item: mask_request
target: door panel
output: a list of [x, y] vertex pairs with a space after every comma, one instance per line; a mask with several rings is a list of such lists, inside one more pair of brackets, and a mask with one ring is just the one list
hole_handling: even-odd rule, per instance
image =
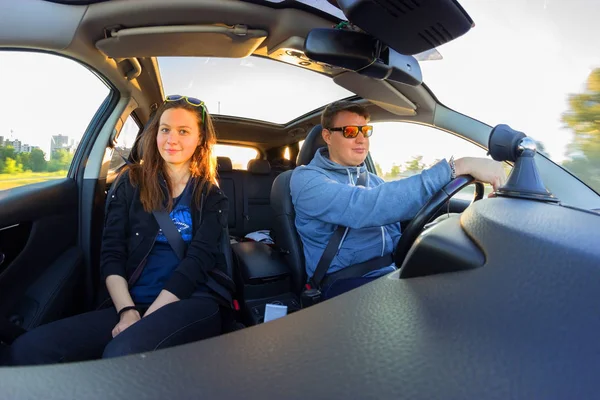
[[[0, 265], [0, 335], [15, 324], [28, 328], [85, 310], [85, 306], [94, 294], [86, 283], [89, 277], [88, 263], [84, 258], [81, 243], [81, 227], [80, 200], [82, 185], [77, 179], [89, 162], [89, 152], [97, 133], [116, 102], [115, 92], [105, 81], [85, 66], [72, 59], [40, 51], [11, 50], [1, 49], [0, 57], [0, 92], [11, 94], [5, 104], [1, 122], [7, 129], [0, 135], [0, 253], [4, 253], [4, 260]], [[35, 93], [36, 103], [44, 107], [22, 107], [30, 102], [31, 93]], [[2, 340], [13, 339], [4, 334]]]
[[82, 295], [77, 290], [79, 273], [82, 269], [81, 251], [77, 246], [78, 218], [78, 187], [72, 179], [60, 179], [0, 192], [0, 227], [10, 227], [0, 232], [0, 251], [6, 254], [6, 259], [0, 267], [0, 311], [2, 316], [23, 324], [28, 329], [40, 323], [79, 311], [76, 305], [81, 303], [78, 298]]

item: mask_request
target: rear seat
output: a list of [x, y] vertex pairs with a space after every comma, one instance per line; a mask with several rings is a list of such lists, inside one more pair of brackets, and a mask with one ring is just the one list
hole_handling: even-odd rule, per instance
[[270, 164], [267, 160], [257, 159], [249, 160], [248, 167], [248, 171], [244, 173], [243, 192], [244, 193], [243, 206], [244, 225], [243, 230], [245, 234], [259, 230], [270, 230], [272, 225], [273, 213], [270, 203], [270, 197], [271, 189], [275, 176], [272, 172]]
[[248, 171], [233, 170], [231, 159], [227, 157], [217, 157], [219, 185], [229, 200], [229, 211], [228, 220], [230, 235], [236, 237], [243, 237], [248, 233], [260, 230], [270, 230], [273, 213], [270, 203], [271, 186], [276, 176], [271, 170], [268, 160], [251, 160], [248, 164]]
[[219, 185], [221, 189], [228, 198], [229, 202], [228, 221], [229, 231], [231, 236], [238, 237], [242, 236], [242, 230], [243, 224], [242, 220], [243, 182], [241, 171], [233, 170], [231, 159], [227, 157], [217, 157], [217, 169]]

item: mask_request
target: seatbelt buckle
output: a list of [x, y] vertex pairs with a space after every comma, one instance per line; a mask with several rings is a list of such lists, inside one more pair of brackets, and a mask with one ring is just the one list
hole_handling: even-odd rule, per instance
[[301, 306], [303, 309], [309, 307], [322, 301], [322, 294], [320, 290], [315, 288], [308, 288], [302, 292], [301, 297]]

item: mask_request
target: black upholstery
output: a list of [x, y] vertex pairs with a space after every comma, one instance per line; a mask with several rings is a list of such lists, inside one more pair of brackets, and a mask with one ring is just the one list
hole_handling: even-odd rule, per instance
[[230, 172], [233, 170], [232, 163], [231, 159], [228, 157], [217, 157], [217, 168], [218, 172]]
[[232, 168], [232, 163], [230, 158], [226, 157], [217, 157], [218, 171], [217, 169], [219, 185], [229, 200], [228, 223], [229, 233], [234, 236], [240, 236], [242, 233], [242, 210], [243, 202], [242, 177], [239, 171], [234, 171]]
[[233, 264], [233, 257], [230, 239], [229, 232], [228, 228], [225, 228], [222, 233], [220, 247], [224, 255], [225, 261], [225, 272], [230, 278], [234, 279]]
[[242, 237], [248, 233], [260, 230], [271, 230], [273, 213], [270, 203], [270, 193], [275, 175], [271, 171], [268, 160], [251, 160], [248, 164], [248, 171], [232, 169], [232, 160], [227, 157], [217, 157], [219, 185], [229, 200], [228, 221], [229, 234], [236, 237]]
[[247, 169], [251, 174], [260, 175], [269, 175], [271, 172], [271, 166], [268, 160], [258, 159], [253, 159], [248, 162]]
[[321, 147], [328, 146], [325, 142], [322, 137], [322, 128], [320, 124], [312, 128], [306, 138], [297, 158], [297, 166], [309, 164], [313, 158], [317, 150]]
[[[280, 174], [273, 183], [271, 194], [271, 204], [275, 214], [273, 219], [272, 234], [277, 245], [289, 253], [286, 260], [292, 272], [292, 280], [293, 290], [297, 292], [301, 291], [306, 280], [306, 276], [303, 249], [302, 243], [295, 227], [295, 211], [292, 203], [290, 191], [290, 183], [292, 171], [287, 171]], [[317, 125], [311, 129], [297, 157], [297, 166], [309, 164], [316, 152], [321, 147], [326, 146], [321, 134], [322, 129], [321, 125]]]
[[271, 204], [274, 212], [274, 216], [272, 226], [272, 235], [277, 245], [288, 253], [285, 258], [288, 265], [292, 273], [292, 288], [294, 292], [300, 293], [306, 280], [303, 249], [301, 240], [295, 228], [295, 213], [290, 194], [290, 182], [293, 171], [287, 171], [280, 174], [273, 183], [271, 194]]
[[272, 175], [270, 165], [267, 160], [255, 159], [248, 162], [248, 172], [240, 171], [243, 175], [243, 212], [244, 216], [243, 221], [243, 234], [263, 229], [270, 230], [272, 226], [273, 212], [270, 202], [270, 194], [274, 179], [274, 175]]

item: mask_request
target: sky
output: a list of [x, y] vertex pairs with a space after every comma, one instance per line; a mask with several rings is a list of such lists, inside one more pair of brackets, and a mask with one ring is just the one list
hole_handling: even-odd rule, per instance
[[[444, 105], [492, 125], [505, 123], [543, 142], [550, 156], [559, 162], [565, 159], [566, 145], [571, 141], [571, 133], [562, 127], [560, 116], [567, 108], [568, 94], [581, 92], [592, 69], [600, 66], [600, 0], [461, 0], [460, 2], [475, 22], [475, 27], [463, 36], [438, 48], [443, 60], [421, 62], [424, 81]], [[350, 94], [327, 78], [303, 69], [256, 58], [237, 59], [165, 58], [159, 60], [165, 92], [191, 95], [205, 100], [210, 112], [281, 122], [286, 122], [307, 112]], [[61, 134], [79, 138], [108, 92], [106, 85], [87, 69], [70, 60], [45, 54], [0, 51], [0, 108], [0, 136], [18, 138], [24, 143], [38, 146], [48, 153], [51, 135]], [[402, 164], [414, 155], [425, 154], [425, 159], [481, 154], [472, 144], [460, 142], [454, 137], [417, 124], [377, 124], [371, 142], [373, 157], [383, 165]]]
[[600, 0], [461, 0], [460, 2], [475, 22], [475, 27], [463, 36], [438, 48], [444, 60], [421, 63], [425, 82], [445, 105], [492, 125], [506, 123], [543, 143], [553, 159], [559, 162], [565, 158], [565, 148], [572, 138], [570, 131], [562, 128], [559, 116], [568, 109], [567, 99], [569, 94], [584, 91], [586, 80], [592, 69], [600, 67]]
[[40, 147], [48, 155], [50, 151], [51, 136], [60, 134], [67, 135], [71, 139], [80, 140], [89, 123], [109, 92], [108, 87], [96, 76], [86, 68], [72, 60], [47, 54], [21, 51], [0, 51], [0, 135], [7, 139], [19, 139], [22, 143]]

